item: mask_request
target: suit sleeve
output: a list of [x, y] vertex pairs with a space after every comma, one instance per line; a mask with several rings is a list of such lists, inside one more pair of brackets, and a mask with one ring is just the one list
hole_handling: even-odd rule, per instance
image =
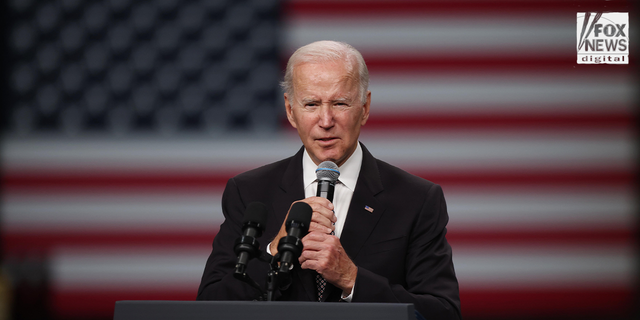
[[390, 302], [413, 303], [416, 309], [427, 319], [461, 319], [458, 285], [453, 266], [452, 257], [452, 250], [445, 237], [448, 218], [445, 200], [440, 186], [433, 184], [427, 193], [425, 201], [411, 229], [405, 264], [405, 284], [390, 283], [388, 279], [364, 268], [358, 267], [355, 290], [352, 302]]
[[[235, 240], [242, 236], [242, 226], [243, 216], [246, 206], [241, 197], [234, 179], [229, 179], [222, 198], [222, 208], [225, 219], [213, 241], [212, 252], [207, 261], [197, 296], [197, 300], [254, 300], [260, 296], [260, 291], [237, 279], [233, 275], [237, 258], [234, 252]], [[252, 259], [249, 263], [248, 270], [255, 270], [259, 274], [266, 274], [268, 265], [257, 259]], [[258, 279], [253, 276], [254, 281]]]

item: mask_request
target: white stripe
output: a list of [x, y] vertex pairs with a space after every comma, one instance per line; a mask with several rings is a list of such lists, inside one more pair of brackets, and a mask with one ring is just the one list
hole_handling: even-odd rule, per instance
[[[633, 256], [629, 248], [611, 247], [595, 247], [532, 248], [522, 247], [512, 249], [498, 248], [463, 248], [456, 247], [454, 253], [454, 263], [460, 287], [464, 289], [485, 288], [540, 288], [606, 286], [628, 286], [632, 283], [634, 271]], [[57, 250], [52, 257], [52, 271], [53, 289], [57, 291], [85, 289], [95, 290], [116, 289], [123, 290], [135, 288], [178, 289], [197, 288], [209, 252], [208, 248], [166, 248], [161, 251], [148, 248], [140, 248], [136, 250], [102, 251], [98, 249], [82, 251]]]
[[299, 47], [318, 40], [333, 40], [347, 42], [362, 52], [365, 57], [368, 51], [377, 54], [394, 54], [419, 51], [425, 54], [495, 54], [516, 52], [521, 53], [547, 53], [558, 54], [567, 49], [574, 51], [576, 26], [574, 20], [548, 16], [530, 17], [486, 16], [481, 18], [469, 17], [446, 17], [428, 16], [412, 17], [405, 15], [387, 18], [378, 16], [374, 18], [362, 17], [337, 18], [329, 16], [315, 16], [289, 17], [285, 24], [284, 35], [285, 47], [291, 52]]
[[397, 166], [407, 169], [420, 169], [424, 171], [440, 169], [459, 169], [463, 172], [471, 172], [476, 170], [497, 169], [506, 173], [513, 169], [537, 170], [542, 169], [601, 168], [632, 167], [635, 151], [632, 137], [625, 138], [617, 136], [609, 137], [605, 134], [600, 137], [578, 138], [566, 137], [560, 134], [554, 138], [550, 137], [541, 138], [512, 135], [505, 135], [499, 138], [486, 137], [477, 134], [464, 137], [446, 138], [448, 137], [433, 138], [431, 132], [410, 135], [382, 134], [364, 134], [361, 140], [376, 157]]
[[210, 170], [231, 171], [235, 168], [252, 168], [293, 155], [302, 145], [298, 137], [290, 134], [275, 135], [267, 138], [255, 136], [245, 137], [241, 135], [226, 136], [218, 139], [210, 139], [199, 137], [191, 139], [185, 138], [176, 138], [172, 140], [135, 138], [125, 140], [115, 139], [80, 139], [72, 141], [57, 139], [19, 139], [6, 139], [2, 142], [4, 167], [10, 170], [14, 168], [72, 168], [79, 172], [84, 168], [99, 169], [109, 168], [125, 170], [135, 168], [137, 172], [170, 168], [189, 171], [205, 168]]
[[220, 204], [221, 192], [214, 194], [197, 196], [185, 195], [159, 195], [155, 196], [135, 195], [112, 196], [78, 195], [71, 194], [51, 196], [45, 195], [17, 196], [7, 195], [2, 204], [3, 214], [3, 221], [2, 228], [6, 230], [19, 229], [76, 229], [85, 231], [96, 229], [103, 230], [108, 229], [121, 230], [156, 230], [160, 228], [166, 228], [172, 231], [189, 230], [215, 230], [224, 219], [222, 213]]
[[577, 115], [603, 112], [620, 111], [633, 112], [636, 85], [625, 76], [619, 77], [608, 76], [606, 82], [602, 76], [550, 76], [544, 77], [528, 75], [489, 76], [485, 74], [448, 76], [436, 75], [385, 75], [377, 78], [372, 74], [370, 89], [372, 93], [372, 115], [399, 114], [406, 112], [439, 112], [454, 115], [461, 112], [471, 112], [475, 114], [492, 113], [517, 114], [521, 112], [548, 115], [568, 113]]
[[455, 247], [454, 252], [454, 263], [461, 290], [489, 288], [506, 288], [510, 289], [521, 288], [531, 289], [536, 288], [572, 287], [579, 288], [599, 286], [610, 287], [622, 286], [631, 287], [633, 282], [635, 270], [634, 256], [631, 249], [616, 247], [577, 247], [551, 248], [547, 247], [534, 249], [520, 247], [511, 249], [497, 248], [473, 248]]
[[[53, 230], [73, 230], [84, 231], [93, 230], [112, 231], [138, 230], [183, 232], [216, 230], [224, 220], [220, 206], [221, 193], [197, 196], [179, 195], [161, 195], [155, 196], [135, 195], [113, 196], [84, 196], [71, 194], [50, 196], [46, 195], [6, 195], [2, 205], [2, 227], [4, 231]], [[450, 218], [449, 227], [450, 231], [487, 229], [486, 230], [516, 229], [542, 230], [588, 228], [597, 229], [610, 227], [625, 228], [631, 225], [637, 208], [632, 190], [609, 190], [576, 192], [572, 193], [568, 191], [537, 193], [507, 191], [501, 190], [496, 192], [477, 190], [470, 192], [444, 190]]]
[[[586, 168], [595, 169], [601, 168], [634, 167], [635, 143], [630, 133], [616, 133], [598, 132], [581, 137], [562, 133], [551, 135], [534, 134], [484, 135], [476, 133], [467, 135], [422, 133], [407, 134], [391, 133], [367, 133], [365, 128], [361, 140], [375, 157], [405, 169], [418, 168], [423, 170], [450, 169], [462, 170], [521, 169], [533, 170], [540, 169]], [[266, 143], [255, 139], [231, 138], [225, 141], [195, 140], [142, 140], [111, 141], [89, 140], [72, 141], [56, 140], [31, 140], [9, 139], [4, 141], [2, 158], [5, 172], [16, 170], [73, 170], [74, 174], [94, 170], [112, 170], [137, 173], [190, 172], [239, 172], [257, 167], [293, 155], [301, 145], [299, 138], [293, 135], [282, 135]]]
[[51, 266], [52, 287], [54, 291], [62, 291], [72, 289], [104, 290], [109, 289], [125, 290], [135, 288], [164, 290], [189, 289], [194, 291], [194, 297], [198, 287], [206, 260], [210, 252], [210, 248], [188, 248], [168, 248], [158, 249], [146, 248], [105, 251], [97, 249], [82, 251], [75, 251], [60, 249], [52, 253]]
[[549, 230], [583, 228], [587, 227], [593, 230], [610, 227], [627, 228], [634, 222], [634, 216], [637, 209], [632, 191], [607, 193], [599, 192], [586, 192], [574, 194], [558, 193], [544, 193], [526, 194], [511, 192], [490, 193], [486, 191], [477, 190], [472, 193], [445, 192], [445, 196], [450, 217], [449, 230], [477, 230], [481, 229], [496, 230], [504, 229], [521, 230]]

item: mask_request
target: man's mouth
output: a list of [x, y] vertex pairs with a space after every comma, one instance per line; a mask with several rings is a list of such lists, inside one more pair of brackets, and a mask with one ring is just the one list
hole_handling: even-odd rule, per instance
[[315, 139], [321, 142], [331, 142], [337, 140], [337, 138], [335, 137], [329, 137], [325, 138], [321, 138]]

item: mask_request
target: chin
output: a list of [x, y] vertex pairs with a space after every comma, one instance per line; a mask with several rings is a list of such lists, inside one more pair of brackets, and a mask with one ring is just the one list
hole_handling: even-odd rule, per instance
[[321, 162], [328, 161], [334, 162], [334, 163], [338, 164], [339, 160], [340, 162], [341, 157], [333, 156], [326, 156], [328, 157], [324, 157], [322, 161], [321, 159]]
[[323, 156], [318, 157], [319, 162], [321, 163], [325, 161], [331, 161], [335, 163], [336, 162], [338, 158], [331, 156], [327, 156], [323, 155]]
[[340, 159], [344, 156], [344, 153], [341, 153], [333, 148], [329, 149], [321, 149], [314, 153], [317, 155], [317, 159], [321, 162], [327, 161], [331, 161], [337, 164]]

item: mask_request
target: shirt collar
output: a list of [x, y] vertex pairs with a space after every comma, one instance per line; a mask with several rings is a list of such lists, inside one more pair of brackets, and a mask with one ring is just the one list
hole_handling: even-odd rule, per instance
[[[355, 188], [362, 164], [363, 154], [360, 144], [358, 142], [356, 149], [343, 165], [339, 167], [340, 175], [338, 180], [353, 192]], [[305, 147], [303, 158], [303, 180], [305, 188], [317, 180], [315, 171], [318, 166], [312, 161]]]

